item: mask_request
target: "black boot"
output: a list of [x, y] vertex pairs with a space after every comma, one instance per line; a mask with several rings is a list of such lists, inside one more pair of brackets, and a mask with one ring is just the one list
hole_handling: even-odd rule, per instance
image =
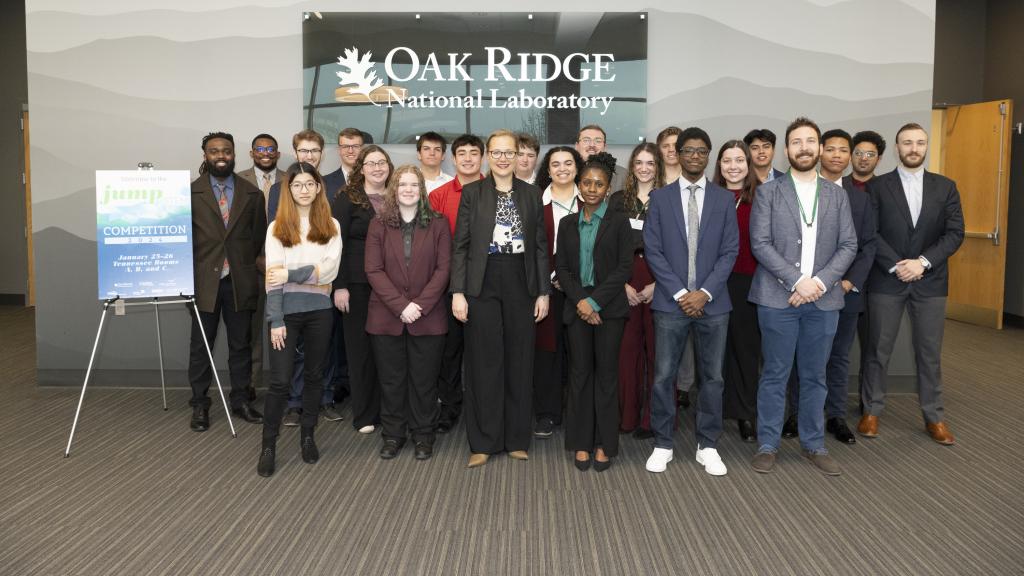
[[264, 440], [262, 447], [258, 463], [257, 470], [258, 474], [263, 477], [269, 477], [273, 475], [275, 471], [276, 449], [276, 442], [272, 441], [268, 442]]
[[300, 439], [301, 452], [303, 461], [308, 464], [315, 464], [319, 459], [319, 452], [313, 436], [313, 429], [307, 429], [303, 428], [301, 432]]

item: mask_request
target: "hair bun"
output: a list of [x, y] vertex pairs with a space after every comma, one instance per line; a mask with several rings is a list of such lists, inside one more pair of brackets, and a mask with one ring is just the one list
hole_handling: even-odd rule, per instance
[[604, 166], [610, 175], [615, 175], [617, 161], [615, 157], [609, 153], [603, 151], [591, 155], [588, 159], [588, 163], [592, 162]]

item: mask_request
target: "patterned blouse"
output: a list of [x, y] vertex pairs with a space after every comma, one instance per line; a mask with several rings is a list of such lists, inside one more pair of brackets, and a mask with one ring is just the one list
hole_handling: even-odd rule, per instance
[[525, 245], [522, 219], [513, 198], [514, 191], [507, 194], [498, 193], [496, 215], [492, 238], [488, 251], [489, 254], [520, 254], [525, 252]]

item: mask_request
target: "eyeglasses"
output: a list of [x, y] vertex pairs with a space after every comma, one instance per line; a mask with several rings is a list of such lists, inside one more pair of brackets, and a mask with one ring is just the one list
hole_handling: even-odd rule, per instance
[[299, 155], [318, 155], [322, 152], [322, 148], [316, 148], [314, 149], [297, 149], [296, 152]]
[[318, 183], [314, 180], [303, 182], [292, 182], [289, 186], [291, 190], [295, 191], [299, 191], [304, 188], [308, 191], [314, 191], [317, 189]]
[[584, 138], [578, 141], [586, 146], [595, 145], [600, 146], [606, 143], [603, 138]]
[[699, 157], [703, 158], [708, 156], [710, 151], [706, 148], [701, 148], [685, 147], [678, 151], [681, 154], [685, 156], [691, 156], [695, 155]]
[[877, 157], [878, 153], [873, 151], [854, 150], [853, 155], [860, 158], [873, 158]]
[[372, 168], [376, 167], [379, 168], [384, 167], [388, 165], [388, 160], [380, 160], [375, 162], [373, 161], [367, 161], [362, 164], [366, 168]]
[[277, 146], [256, 146], [254, 149], [255, 152], [263, 154], [272, 154], [277, 152]]
[[509, 151], [491, 150], [488, 155], [493, 159], [497, 160], [503, 156], [506, 159], [512, 160], [511, 159], [517, 156], [518, 152], [516, 151]]
[[339, 149], [345, 151], [350, 152], [359, 150], [361, 147], [361, 145], [351, 144], [345, 144], [343, 145], [339, 145]]

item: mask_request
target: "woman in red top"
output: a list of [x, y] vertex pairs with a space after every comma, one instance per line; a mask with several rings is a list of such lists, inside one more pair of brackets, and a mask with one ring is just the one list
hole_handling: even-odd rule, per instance
[[756, 441], [754, 422], [756, 415], [756, 406], [761, 346], [756, 307], [747, 300], [757, 263], [751, 252], [749, 228], [751, 208], [758, 180], [752, 167], [750, 150], [741, 140], [730, 140], [720, 148], [715, 167], [714, 182], [734, 192], [739, 230], [739, 252], [732, 272], [726, 284], [733, 307], [730, 317], [726, 348], [723, 407], [723, 418], [737, 420], [741, 439], [746, 442]]

